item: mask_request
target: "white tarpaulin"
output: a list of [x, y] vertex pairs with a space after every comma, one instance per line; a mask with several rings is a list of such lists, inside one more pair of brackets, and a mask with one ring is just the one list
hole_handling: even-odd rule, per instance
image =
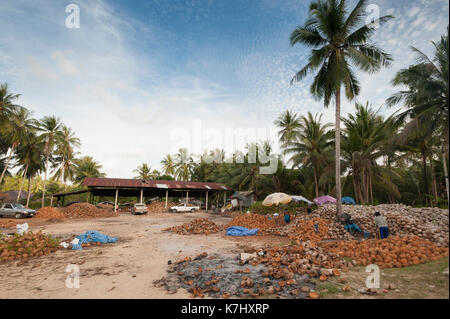
[[311, 201], [310, 201], [304, 197], [299, 195], [291, 195], [291, 197], [294, 201], [298, 202], [301, 201], [305, 202], [309, 205], [315, 204]]

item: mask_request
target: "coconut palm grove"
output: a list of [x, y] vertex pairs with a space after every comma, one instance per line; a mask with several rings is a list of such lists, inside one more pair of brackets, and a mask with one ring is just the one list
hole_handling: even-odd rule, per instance
[[[0, 8], [0, 259], [0, 297], [4, 311], [15, 298], [11, 311], [36, 315], [36, 310], [27, 299], [115, 299], [109, 305], [88, 310], [123, 310], [122, 299], [141, 299], [146, 313], [159, 309], [167, 318], [279, 318], [287, 311], [298, 318], [310, 304], [314, 313], [337, 315], [336, 307], [320, 307], [324, 299], [352, 299], [349, 309], [339, 307], [342, 314], [362, 316], [371, 308], [381, 316], [394, 315], [385, 306], [357, 309], [360, 299], [449, 299], [449, 2], [445, 0], [83, 0], [73, 1], [4, 0]], [[393, 306], [404, 316], [422, 303]], [[80, 309], [86, 315], [86, 307], [70, 307], [72, 312]]]
[[[293, 49], [300, 47], [305, 48], [309, 55], [305, 64], [298, 64], [298, 72], [285, 82], [293, 89], [307, 77], [311, 75], [310, 95], [324, 106], [335, 110], [334, 122], [324, 121], [321, 109], [305, 112], [295, 108], [285, 109], [272, 121], [279, 131], [279, 153], [274, 153], [270, 140], [249, 142], [246, 148], [229, 153], [220, 148], [207, 150], [202, 154], [194, 154], [186, 147], [173, 154], [166, 154], [159, 163], [139, 163], [129, 177], [148, 179], [219, 182], [239, 191], [254, 191], [260, 199], [275, 191], [302, 195], [311, 198], [329, 194], [337, 198], [350, 195], [360, 204], [399, 203], [415, 206], [431, 206], [448, 207], [448, 187], [446, 183], [449, 155], [448, 99], [449, 95], [448, 72], [449, 46], [448, 31], [437, 40], [430, 40], [434, 51], [427, 56], [420, 47], [404, 47], [416, 57], [416, 63], [404, 67], [387, 79], [396, 92], [385, 96], [385, 102], [380, 105], [373, 102], [359, 100], [359, 93], [364, 84], [358, 77], [357, 71], [373, 74], [384, 68], [390, 68], [395, 61], [390, 53], [372, 41], [373, 35], [378, 32], [383, 33], [383, 25], [395, 22], [395, 17], [387, 14], [365, 24], [365, 1], [360, 1], [352, 8], [343, 1], [315, 1], [310, 4], [307, 19], [290, 33], [289, 42]], [[19, 86], [12, 88], [6, 81], [0, 87], [0, 186], [2, 191], [25, 189], [30, 196], [23, 203], [35, 207], [44, 206], [49, 194], [78, 189], [85, 177], [106, 177], [101, 163], [90, 155], [81, 154], [79, 150], [82, 143], [75, 129], [64, 124], [64, 119], [52, 114], [39, 118], [32, 117], [34, 110], [20, 103], [21, 94]], [[277, 154], [279, 163], [274, 174], [260, 174], [258, 163], [248, 163], [248, 151], [255, 146], [260, 154]], [[353, 111], [345, 116], [341, 115], [340, 106], [343, 98], [353, 105]], [[203, 160], [205, 155], [213, 155], [221, 160], [210, 163]], [[228, 160], [239, 156], [245, 159], [243, 164]], [[341, 209], [338, 199], [337, 210]], [[385, 110], [391, 110], [387, 116]]]

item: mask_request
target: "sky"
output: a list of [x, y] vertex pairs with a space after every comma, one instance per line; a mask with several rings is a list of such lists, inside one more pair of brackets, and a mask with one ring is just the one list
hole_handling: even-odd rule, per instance
[[[223, 148], [229, 154], [235, 149], [242, 149], [247, 141], [271, 139], [275, 153], [279, 150], [273, 121], [287, 108], [303, 116], [306, 112], [323, 113], [323, 121], [334, 123], [334, 106], [326, 108], [309, 94], [310, 77], [291, 87], [290, 78], [305, 64], [309, 52], [307, 47], [289, 45], [289, 34], [307, 19], [309, 0], [132, 0], [88, 0], [70, 1], [0, 0], [0, 83], [8, 83], [11, 92], [21, 94], [18, 103], [33, 111], [33, 117], [56, 116], [73, 129], [81, 141], [80, 154], [92, 156], [103, 165], [103, 170], [109, 177], [132, 178], [136, 167], [145, 161], [154, 169], [160, 169], [160, 161], [168, 153], [174, 154], [180, 147], [188, 147], [191, 152], [199, 154], [206, 149]], [[380, 15], [392, 15], [396, 18], [381, 26], [372, 40], [395, 58], [392, 67], [373, 74], [357, 73], [362, 89], [357, 101], [370, 103], [386, 116], [395, 111], [384, 106], [384, 100], [399, 89], [391, 86], [390, 82], [397, 71], [415, 62], [416, 58], [409, 46], [414, 46], [431, 56], [433, 52], [432, 41], [438, 41], [449, 23], [449, 0], [378, 0], [368, 2], [369, 8], [378, 8]], [[68, 28], [66, 6], [76, 4], [79, 9], [79, 28]], [[342, 116], [354, 111], [354, 102], [343, 99]], [[356, 1], [348, 1], [351, 8]]]

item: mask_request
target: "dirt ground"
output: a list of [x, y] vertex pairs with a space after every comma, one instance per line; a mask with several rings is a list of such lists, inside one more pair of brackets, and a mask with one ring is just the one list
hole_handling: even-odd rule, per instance
[[[224, 256], [236, 257], [238, 253], [267, 244], [274, 245], [285, 245], [290, 243], [287, 238], [272, 236], [228, 237], [223, 232], [207, 235], [193, 235], [187, 236], [161, 231], [168, 227], [185, 223], [197, 218], [207, 217], [217, 223], [223, 225], [229, 222], [232, 218], [199, 212], [190, 214], [152, 214], [137, 216], [125, 213], [118, 217], [91, 219], [44, 220], [35, 218], [19, 221], [29, 223], [31, 231], [35, 232], [41, 230], [45, 233], [69, 238], [92, 229], [119, 239], [117, 243], [85, 248], [80, 251], [62, 249], [47, 256], [31, 258], [21, 265], [16, 261], [0, 263], [0, 298], [188, 298], [192, 295], [183, 289], [178, 289], [175, 294], [169, 294], [166, 289], [155, 287], [152, 282], [167, 276], [168, 262], [206, 252], [210, 255], [217, 254]], [[434, 262], [400, 269], [387, 269], [381, 271], [381, 284], [393, 283], [399, 288], [386, 294], [368, 295], [358, 293], [358, 289], [364, 286], [366, 275], [364, 267], [357, 267], [341, 275], [348, 281], [345, 285], [338, 282], [339, 278], [317, 283], [322, 298], [448, 298], [449, 277], [441, 272], [448, 267], [448, 258]], [[80, 270], [80, 288], [66, 288], [66, 280], [69, 275], [65, 268], [70, 264], [77, 264]], [[341, 288], [346, 285], [350, 285], [353, 291], [344, 293]], [[14, 228], [0, 229], [1, 233], [13, 232]]]
[[[118, 217], [76, 220], [67, 219], [46, 221], [33, 218], [19, 221], [29, 223], [31, 232], [41, 230], [47, 234], [66, 237], [79, 234], [89, 230], [95, 230], [118, 239], [118, 243], [85, 248], [80, 251], [62, 249], [48, 256], [32, 258], [21, 265], [17, 265], [18, 261], [13, 261], [0, 263], [0, 298], [187, 298], [191, 295], [187, 291], [179, 289], [176, 294], [169, 294], [163, 289], [154, 287], [152, 282], [166, 275], [168, 262], [205, 252], [209, 254], [217, 253], [235, 255], [244, 248], [261, 246], [262, 242], [269, 243], [275, 240], [281, 244], [287, 242], [282, 238], [261, 237], [231, 238], [225, 236], [223, 232], [217, 234], [184, 236], [161, 231], [165, 228], [187, 222], [197, 218], [207, 217], [219, 224], [227, 224], [231, 218], [198, 212], [190, 214], [163, 214], [133, 215], [125, 213]], [[80, 288], [66, 288], [66, 279], [69, 275], [65, 268], [70, 264], [77, 264], [80, 270]], [[10, 228], [2, 233], [14, 232], [14, 228]]]

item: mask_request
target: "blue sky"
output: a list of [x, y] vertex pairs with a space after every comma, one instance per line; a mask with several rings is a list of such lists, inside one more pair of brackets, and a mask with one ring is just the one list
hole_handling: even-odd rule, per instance
[[[201, 122], [203, 136], [200, 148], [224, 147], [228, 151], [232, 150], [221, 143], [227, 129], [273, 129], [273, 120], [286, 108], [302, 114], [308, 112], [322, 112], [326, 121], [333, 122], [334, 108], [326, 109], [309, 95], [310, 78], [292, 88], [289, 84], [290, 77], [305, 63], [308, 52], [304, 47], [289, 45], [289, 33], [306, 19], [309, 1], [279, 0], [204, 0], [182, 1], [175, 0], [119, 1], [94, 0], [76, 1], [2, 1], [0, 12], [0, 82], [7, 82], [13, 92], [22, 94], [20, 103], [34, 111], [34, 116], [57, 115], [75, 131], [82, 142], [80, 154], [93, 156], [102, 163], [107, 174], [116, 177], [133, 177], [132, 170], [144, 161], [159, 170], [161, 157], [181, 146], [190, 146], [193, 152], [199, 151], [193, 145], [193, 126]], [[381, 15], [392, 14], [397, 18], [381, 28], [374, 38], [375, 42], [395, 58], [392, 68], [373, 75], [359, 74], [363, 90], [357, 100], [369, 101], [378, 108], [394, 90], [389, 83], [396, 71], [414, 62], [415, 58], [408, 46], [414, 45], [430, 55], [433, 51], [430, 41], [439, 39], [448, 25], [448, 0], [406, 1], [378, 0], [368, 2], [379, 6]], [[71, 2], [80, 6], [80, 29], [65, 28], [65, 8]], [[353, 111], [353, 104], [343, 100], [343, 115]], [[388, 114], [395, 110], [382, 108], [382, 112]]]

